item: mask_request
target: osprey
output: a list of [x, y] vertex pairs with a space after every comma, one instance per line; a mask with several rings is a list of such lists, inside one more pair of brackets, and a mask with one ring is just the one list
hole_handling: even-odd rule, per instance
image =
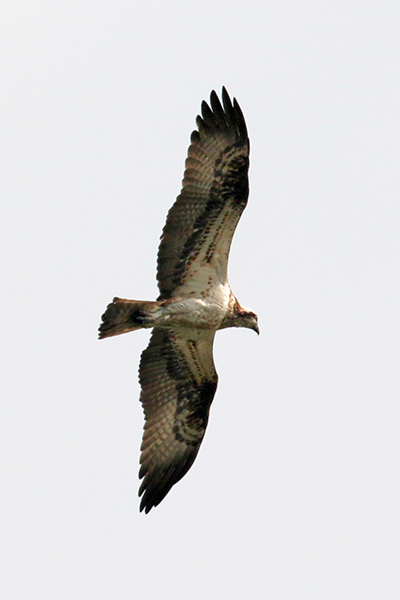
[[217, 330], [229, 327], [246, 327], [259, 333], [257, 315], [240, 304], [232, 292], [228, 282], [227, 266], [232, 237], [248, 198], [249, 141], [244, 116], [235, 98], [232, 103], [227, 91], [222, 88], [222, 105], [214, 90], [210, 96], [210, 105], [202, 103], [202, 116], [197, 117], [197, 130], [192, 133], [181, 192], [168, 214], [159, 245], [157, 277], [160, 294], [157, 301], [139, 301], [116, 298], [108, 305], [99, 328], [99, 337], [104, 338], [143, 328], [153, 328], [149, 344], [141, 355], [139, 375], [145, 422], [141, 453], [139, 478], [143, 479], [139, 491], [142, 497], [140, 508], [147, 513], [161, 502], [170, 490], [187, 472], [195, 460], [205, 433], [211, 404], [216, 391], [218, 378], [213, 361], [213, 341]]

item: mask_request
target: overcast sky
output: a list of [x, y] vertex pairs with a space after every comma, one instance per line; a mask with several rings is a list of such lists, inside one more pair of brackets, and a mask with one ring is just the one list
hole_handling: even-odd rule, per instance
[[[400, 596], [400, 504], [399, 177], [399, 3], [392, 1], [189, 1], [4, 0], [1, 12], [1, 194], [0, 198], [1, 338], [1, 547], [1, 597], [8, 600], [215, 600], [397, 600]], [[249, 330], [225, 330], [216, 335], [215, 360], [220, 380], [203, 446], [191, 471], [149, 515], [138, 514], [137, 475], [143, 420], [137, 375], [139, 357], [149, 338], [146, 330], [98, 342], [99, 317], [114, 296], [152, 300], [157, 296], [155, 270], [158, 241], [167, 212], [179, 192], [187, 148], [201, 101], [223, 85], [240, 101], [251, 138], [250, 200], [235, 235], [230, 260], [230, 283], [238, 299], [259, 313], [260, 337]]]

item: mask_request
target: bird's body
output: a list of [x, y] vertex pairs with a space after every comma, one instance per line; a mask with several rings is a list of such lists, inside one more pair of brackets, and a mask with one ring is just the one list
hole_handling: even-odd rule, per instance
[[142, 355], [140, 365], [141, 398], [146, 420], [141, 451], [141, 467], [139, 476], [144, 479], [138, 494], [143, 495], [140, 508], [146, 512], [160, 503], [174, 484], [182, 478], [194, 461], [205, 433], [210, 406], [216, 390], [218, 377], [214, 366], [212, 349], [216, 330], [228, 327], [248, 327], [258, 332], [257, 314], [241, 306], [232, 292], [228, 282], [227, 265], [232, 237], [241, 214], [247, 204], [248, 186], [249, 143], [244, 118], [236, 100], [232, 103], [223, 87], [223, 108], [215, 92], [211, 92], [211, 108], [203, 101], [202, 116], [197, 118], [198, 131], [192, 133], [181, 194], [169, 212], [159, 248], [157, 277], [160, 291], [159, 300], [152, 302], [115, 298], [103, 315], [99, 338], [108, 337], [142, 328], [154, 328], [149, 345]]

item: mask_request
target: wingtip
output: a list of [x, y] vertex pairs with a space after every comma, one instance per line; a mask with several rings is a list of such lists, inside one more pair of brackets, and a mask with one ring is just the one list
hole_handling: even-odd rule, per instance
[[227, 106], [228, 107], [232, 107], [232, 102], [229, 94], [225, 86], [223, 86], [222, 89], [222, 94], [221, 94], [223, 102], [226, 111]]
[[231, 99], [225, 86], [223, 86], [220, 98], [215, 90], [211, 90], [209, 104], [203, 100], [201, 104], [201, 115], [198, 115], [196, 119], [197, 131], [192, 132], [191, 143], [199, 142], [203, 134], [209, 134], [218, 130], [235, 129], [237, 136], [241, 139], [243, 143], [248, 143], [248, 137], [247, 130], [243, 113], [236, 98]]
[[212, 90], [210, 94], [210, 101], [212, 101], [214, 99], [218, 99], [218, 96], [215, 90]]

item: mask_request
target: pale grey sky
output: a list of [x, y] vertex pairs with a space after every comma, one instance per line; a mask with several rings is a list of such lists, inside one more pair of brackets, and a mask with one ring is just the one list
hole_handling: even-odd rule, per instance
[[[400, 506], [399, 175], [399, 3], [392, 1], [214, 2], [28, 1], [3, 1], [1, 21], [1, 210], [0, 221], [2, 410], [1, 429], [2, 520], [0, 597], [10, 600], [187, 600], [213, 599], [242, 600], [399, 600]], [[215, 360], [220, 379], [204, 443], [192, 470], [149, 515], [138, 514], [138, 462], [143, 423], [137, 375], [139, 357], [149, 338], [145, 331], [98, 342], [97, 330], [102, 312], [114, 295], [154, 300], [156, 250], [166, 214], [179, 191], [189, 139], [202, 100], [223, 85], [241, 102], [251, 138], [250, 200], [234, 238], [230, 264], [230, 283], [239, 300], [259, 313], [261, 336], [247, 330], [225, 330], [216, 335]]]

